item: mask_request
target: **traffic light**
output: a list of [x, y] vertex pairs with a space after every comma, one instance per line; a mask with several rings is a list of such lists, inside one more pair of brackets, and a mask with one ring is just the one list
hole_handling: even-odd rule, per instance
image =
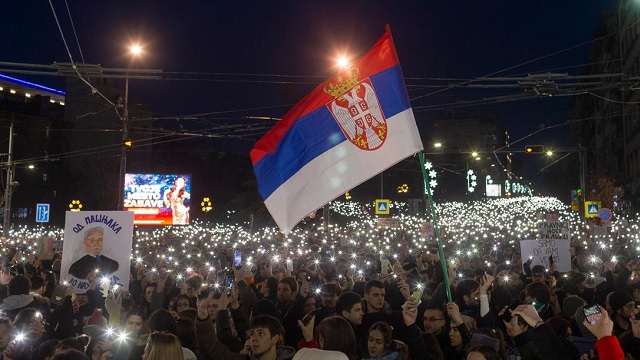
[[525, 153], [529, 154], [530, 153], [541, 153], [545, 152], [545, 149], [544, 145], [528, 145], [526, 146], [525, 147]]
[[579, 197], [581, 197], [583, 193], [582, 191], [583, 190], [579, 188], [577, 189], [576, 190], [576, 195]]

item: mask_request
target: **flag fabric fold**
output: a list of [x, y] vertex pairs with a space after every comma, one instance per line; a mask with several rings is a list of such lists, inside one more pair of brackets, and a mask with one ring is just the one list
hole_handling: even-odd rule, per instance
[[370, 50], [341, 73], [327, 80], [306, 96], [279, 121], [276, 126], [256, 143], [250, 154], [258, 184], [259, 191], [269, 211], [282, 231], [287, 233], [308, 214], [400, 161], [422, 150], [423, 146], [415, 122], [391, 34], [388, 30]]

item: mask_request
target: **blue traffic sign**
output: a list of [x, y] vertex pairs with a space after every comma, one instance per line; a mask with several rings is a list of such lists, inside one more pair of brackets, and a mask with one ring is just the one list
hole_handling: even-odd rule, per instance
[[598, 215], [603, 221], [607, 221], [611, 220], [612, 216], [612, 214], [610, 210], [606, 208], [602, 208], [604, 209], [599, 210]]
[[387, 199], [376, 199], [375, 204], [375, 214], [378, 215], [389, 215], [390, 213], [390, 201]]
[[49, 222], [50, 208], [50, 204], [37, 204], [36, 209], [36, 222]]

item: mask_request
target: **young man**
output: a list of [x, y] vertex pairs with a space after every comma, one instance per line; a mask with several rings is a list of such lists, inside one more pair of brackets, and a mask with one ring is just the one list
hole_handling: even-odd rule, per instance
[[278, 319], [269, 315], [259, 315], [252, 319], [249, 328], [247, 341], [245, 345], [244, 354], [233, 353], [223, 344], [217, 338], [213, 324], [209, 317], [208, 305], [213, 302], [213, 293], [210, 293], [207, 298], [199, 299], [197, 304], [198, 312], [197, 318], [195, 322], [198, 335], [198, 346], [205, 358], [212, 359], [245, 360], [251, 359], [270, 360], [285, 360], [293, 358], [295, 350], [290, 347], [277, 345], [281, 342], [284, 335], [284, 331]]
[[429, 333], [435, 336], [446, 359], [453, 357], [453, 351], [450, 340], [449, 335], [450, 330], [448, 317], [447, 318], [445, 309], [441, 306], [431, 306], [426, 308], [423, 317], [423, 325], [425, 333]]
[[276, 307], [282, 317], [282, 323], [284, 327], [286, 335], [285, 339], [285, 344], [294, 348], [302, 337], [298, 327], [297, 321], [302, 319], [305, 315], [304, 306], [308, 292], [308, 284], [303, 283], [299, 290], [298, 285], [294, 277], [283, 277], [278, 283], [277, 297], [278, 301]]
[[362, 303], [362, 309], [364, 313], [360, 327], [356, 336], [360, 341], [360, 349], [367, 349], [366, 341], [368, 337], [368, 331], [373, 324], [379, 321], [387, 322], [393, 328], [393, 339], [399, 340], [404, 342], [405, 338], [405, 329], [403, 317], [401, 311], [393, 311], [390, 306], [385, 300], [385, 288], [383, 283], [378, 280], [371, 280], [366, 283], [364, 299]]
[[362, 318], [364, 314], [362, 307], [362, 300], [359, 294], [352, 292], [343, 292], [338, 298], [336, 306], [336, 313], [344, 318], [348, 320], [354, 329], [362, 323]]

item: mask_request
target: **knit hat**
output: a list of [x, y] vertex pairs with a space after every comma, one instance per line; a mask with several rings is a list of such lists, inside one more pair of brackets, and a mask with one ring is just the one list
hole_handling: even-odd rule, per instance
[[474, 346], [479, 345], [487, 346], [493, 348], [497, 353], [500, 348], [500, 341], [497, 339], [487, 335], [480, 333], [474, 333], [472, 336], [469, 344], [469, 348], [473, 348]]
[[609, 295], [609, 303], [614, 313], [615, 313], [623, 307], [628, 303], [634, 301], [632, 297], [628, 293], [624, 291], [615, 291]]
[[562, 303], [562, 312], [565, 317], [570, 318], [576, 314], [576, 309], [580, 308], [583, 306], [587, 305], [587, 302], [583, 299], [575, 295], [571, 295], [566, 297]]

